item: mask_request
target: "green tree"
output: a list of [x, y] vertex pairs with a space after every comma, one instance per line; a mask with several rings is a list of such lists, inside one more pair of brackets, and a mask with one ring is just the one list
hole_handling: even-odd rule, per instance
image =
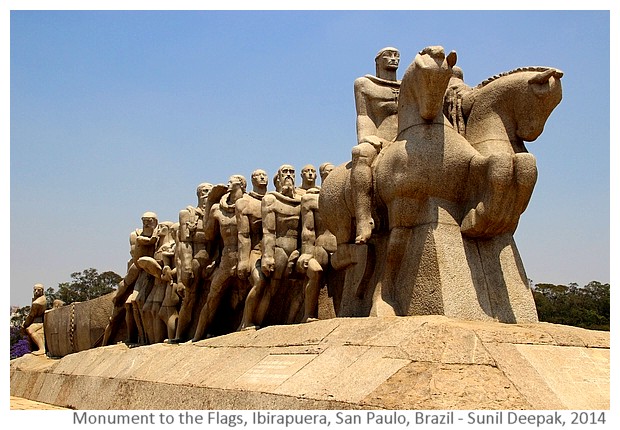
[[111, 271], [100, 273], [94, 268], [89, 268], [79, 272], [75, 272], [71, 274], [72, 281], [59, 284], [58, 291], [46, 292], [49, 303], [55, 299], [60, 299], [66, 304], [85, 301], [99, 297], [113, 291], [121, 280], [121, 276]]
[[601, 283], [597, 281], [593, 281], [582, 287], [573, 282], [567, 286], [550, 284], [536, 284], [533, 290], [534, 297], [540, 321], [581, 327], [590, 329], [603, 330], [609, 330], [610, 324], [610, 285]]
[[11, 321], [10, 319], [11, 326], [21, 327], [27, 315], [29, 314], [30, 310], [30, 305], [17, 309], [15, 313], [11, 315]]

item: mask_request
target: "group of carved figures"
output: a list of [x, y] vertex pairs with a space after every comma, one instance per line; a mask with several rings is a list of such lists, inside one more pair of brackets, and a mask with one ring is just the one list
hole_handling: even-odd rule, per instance
[[[159, 222], [155, 213], [147, 211], [142, 217], [142, 228], [130, 233], [131, 257], [127, 272], [114, 297], [114, 313], [104, 335], [103, 344], [111, 343], [119, 329], [126, 329], [127, 338], [131, 343], [178, 342], [199, 339], [240, 329], [255, 328], [264, 325], [309, 321], [318, 317], [318, 297], [329, 255], [335, 251], [335, 237], [323, 228], [318, 212], [319, 191], [316, 168], [310, 164], [301, 169], [302, 185], [296, 188], [294, 166], [282, 165], [273, 179], [276, 190], [268, 192], [268, 174], [260, 168], [251, 174], [252, 191], [247, 192], [247, 180], [241, 175], [231, 175], [227, 186], [202, 183], [197, 188], [198, 204], [179, 211], [179, 222]], [[319, 167], [322, 180], [334, 166], [325, 162]]]
[[123, 329], [129, 341], [141, 343], [195, 341], [214, 335], [269, 325], [316, 320], [320, 289], [327, 286], [335, 316], [383, 316], [439, 314], [454, 318], [511, 322], [536, 322], [537, 313], [513, 236], [520, 216], [527, 206], [537, 178], [536, 159], [528, 153], [523, 142], [535, 140], [542, 132], [545, 122], [562, 97], [560, 69], [531, 66], [496, 75], [473, 88], [464, 83], [462, 70], [456, 66], [456, 54], [434, 45], [419, 52], [400, 81], [395, 78], [401, 56], [396, 48], [384, 48], [375, 57], [376, 73], [356, 79], [354, 86], [357, 121], [357, 145], [353, 148], [351, 161], [336, 167], [326, 162], [320, 166], [321, 187], [316, 186], [317, 172], [311, 164], [301, 169], [302, 186], [295, 186], [295, 168], [283, 164], [273, 179], [275, 191], [267, 191], [269, 177], [263, 169], [251, 173], [252, 191], [248, 192], [244, 176], [232, 175], [227, 186], [202, 183], [197, 188], [198, 204], [180, 211], [178, 222], [160, 222], [152, 211], [142, 215], [142, 228], [130, 233], [131, 257], [126, 274], [114, 297], [114, 310], [102, 343], [111, 344]]

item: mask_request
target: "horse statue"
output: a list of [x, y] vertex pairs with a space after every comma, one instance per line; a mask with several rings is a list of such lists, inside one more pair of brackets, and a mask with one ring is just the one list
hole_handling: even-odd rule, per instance
[[[487, 172], [495, 178], [486, 178], [484, 172], [478, 172], [471, 193], [469, 206], [461, 223], [461, 229], [467, 249], [476, 249], [470, 255], [471, 266], [476, 261], [487, 289], [495, 317], [501, 321], [510, 322], [534, 320], [536, 316], [531, 304], [528, 280], [513, 237], [520, 217], [527, 207], [537, 179], [536, 158], [526, 150], [524, 143], [536, 140], [542, 133], [547, 119], [562, 99], [561, 70], [549, 67], [523, 67], [490, 77], [472, 89], [457, 95], [461, 110], [456, 116], [463, 118], [457, 122], [463, 128], [459, 131], [479, 153], [496, 159], [496, 170]], [[481, 201], [477, 196], [485, 192], [491, 195], [494, 201]]]
[[[352, 236], [354, 219], [350, 196], [350, 165], [343, 165], [333, 170], [321, 189], [320, 206], [330, 230], [337, 236], [338, 248], [333, 259], [334, 267], [353, 273], [345, 279], [340, 315], [412, 315], [439, 314], [462, 319], [537, 322], [536, 311], [512, 237], [519, 216], [525, 208], [535, 181], [535, 158], [523, 150], [500, 150], [492, 144], [493, 138], [484, 137], [485, 117], [481, 109], [498, 90], [485, 95], [482, 89], [466, 91], [461, 101], [468, 139], [459, 133], [443, 114], [444, 97], [456, 62], [456, 52], [446, 56], [443, 47], [427, 47], [418, 54], [403, 76], [398, 105], [398, 135], [395, 141], [385, 145], [373, 164], [375, 211], [379, 223], [369, 243], [375, 249], [370, 257], [367, 245], [352, 244]], [[495, 123], [496, 128], [503, 129], [512, 147], [517, 149], [519, 141], [538, 137], [548, 116], [557, 103], [557, 92], [547, 90], [558, 85], [561, 72], [538, 71], [536, 76], [528, 76], [529, 90], [542, 101], [539, 109], [526, 110], [532, 101], [526, 96], [508, 92], [499, 97], [506, 104], [522, 103], [521, 108], [526, 114], [514, 119], [515, 129]], [[358, 303], [350, 307], [364, 310], [353, 311], [345, 306], [348, 300]], [[468, 136], [483, 136], [473, 145]], [[501, 87], [504, 77], [493, 80]], [[505, 267], [516, 273], [504, 274]], [[486, 246], [488, 251], [479, 252]]]

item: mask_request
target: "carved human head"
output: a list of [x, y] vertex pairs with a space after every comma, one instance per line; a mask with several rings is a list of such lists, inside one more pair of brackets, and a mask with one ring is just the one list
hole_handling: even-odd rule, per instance
[[54, 299], [56, 300], [53, 300], [52, 308], [57, 309], [55, 308], [59, 308], [65, 305], [64, 301], [63, 301], [59, 299]]
[[247, 183], [247, 182], [244, 176], [238, 174], [230, 176], [228, 183], [228, 190], [231, 191], [235, 188], [239, 188], [244, 192], [246, 191]]
[[42, 296], [44, 293], [44, 288], [43, 284], [38, 283], [33, 286], [33, 294], [35, 298], [38, 297]]
[[278, 170], [278, 175], [277, 181], [280, 187], [281, 191], [284, 191], [284, 188], [294, 188], [295, 184], [295, 170], [292, 165], [284, 164]]
[[197, 198], [198, 196], [199, 205], [201, 205], [205, 202], [208, 197], [209, 194], [213, 187], [214, 186], [210, 183], [205, 182], [198, 185], [196, 190]]
[[452, 67], [452, 75], [453, 77], [458, 79], [463, 80], [464, 77], [462, 68], [456, 65]]
[[324, 162], [326, 163], [322, 163], [319, 167], [319, 173], [321, 177], [321, 182], [324, 182], [325, 179], [334, 168], [335, 167], [332, 163], [328, 162]]
[[160, 237], [164, 237], [170, 234], [170, 229], [173, 224], [171, 221], [164, 221], [158, 224], [158, 234]]
[[313, 183], [316, 179], [317, 175], [316, 174], [316, 169], [313, 165], [309, 164], [303, 167], [301, 173], [301, 178], [306, 182]]
[[143, 228], [149, 228], [153, 229], [157, 226], [158, 222], [157, 214], [153, 212], [147, 211], [141, 217], [143, 225]]
[[257, 169], [252, 173], [251, 178], [251, 180], [254, 187], [266, 187], [268, 183], [268, 176], [265, 170], [261, 169]]
[[393, 47], [385, 47], [378, 52], [375, 58], [376, 67], [377, 71], [377, 75], [379, 75], [381, 70], [395, 70], [398, 68], [400, 59], [400, 53], [398, 49]]

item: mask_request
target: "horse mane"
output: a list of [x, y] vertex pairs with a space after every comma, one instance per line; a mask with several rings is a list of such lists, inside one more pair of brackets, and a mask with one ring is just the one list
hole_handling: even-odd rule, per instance
[[558, 70], [554, 68], [543, 66], [530, 66], [526, 67], [521, 67], [494, 75], [486, 79], [476, 86], [465, 91], [448, 87], [444, 100], [444, 114], [448, 119], [458, 133], [465, 137], [467, 119], [469, 112], [463, 106], [463, 98], [466, 93], [470, 93], [474, 90], [480, 89], [493, 82], [503, 77], [522, 72], [544, 72], [550, 70]]
[[476, 89], [481, 88], [494, 81], [505, 76], [511, 75], [516, 73], [525, 72], [543, 72], [554, 68], [550, 67], [540, 66], [529, 66], [527, 67], [521, 67], [489, 77], [473, 88]]

